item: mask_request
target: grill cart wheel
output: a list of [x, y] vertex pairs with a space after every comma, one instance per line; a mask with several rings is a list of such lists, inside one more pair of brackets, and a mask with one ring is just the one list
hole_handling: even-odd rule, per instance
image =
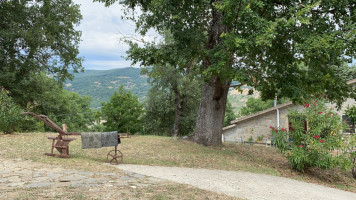
[[115, 150], [111, 150], [107, 155], [107, 160], [109, 160], [110, 164], [116, 164], [116, 165], [122, 162], [123, 158], [123, 156], [122, 152], [117, 149], [117, 146], [115, 146]]

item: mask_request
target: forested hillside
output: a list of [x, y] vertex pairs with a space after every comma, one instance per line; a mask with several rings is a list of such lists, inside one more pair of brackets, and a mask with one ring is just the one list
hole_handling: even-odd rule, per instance
[[74, 74], [75, 78], [71, 81], [67, 81], [63, 87], [67, 90], [76, 92], [81, 95], [90, 96], [92, 97], [91, 107], [96, 108], [100, 107], [102, 102], [108, 101], [110, 97], [114, 92], [114, 91], [119, 89], [120, 85], [123, 85], [125, 89], [129, 90], [138, 96], [141, 102], [145, 100], [148, 91], [150, 87], [149, 83], [147, 81], [147, 76], [140, 74], [140, 69], [138, 68], [127, 67], [129, 68], [124, 68], [108, 70], [87, 70], [83, 73]]
[[[91, 107], [96, 108], [101, 107], [101, 103], [109, 100], [115, 90], [118, 90], [121, 84], [125, 87], [124, 88], [129, 90], [138, 96], [140, 101], [143, 102], [147, 97], [147, 93], [151, 85], [147, 81], [147, 76], [140, 74], [141, 70], [138, 68], [127, 67], [129, 68], [123, 68], [108, 70], [87, 70], [83, 73], [74, 74], [75, 78], [71, 81], [67, 81], [63, 87], [67, 90], [76, 92], [81, 95], [90, 96], [92, 97]], [[244, 105], [248, 98], [255, 96], [256, 98], [256, 94], [252, 95], [248, 95], [248, 87], [242, 87], [241, 89], [243, 90], [242, 94], [236, 90], [232, 90], [229, 94], [229, 98], [233, 106], [235, 113], [238, 113], [240, 107]]]

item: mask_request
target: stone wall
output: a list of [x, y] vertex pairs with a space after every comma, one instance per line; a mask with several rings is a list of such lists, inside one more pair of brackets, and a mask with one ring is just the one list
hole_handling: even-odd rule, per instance
[[[247, 141], [251, 136], [255, 142], [258, 136], [264, 135], [264, 140], [271, 140], [271, 131], [270, 126], [277, 127], [277, 110], [272, 110], [272, 111], [238, 122], [229, 128], [223, 130], [223, 142], [236, 142]], [[280, 128], [284, 128], [288, 129], [288, 119], [287, 114], [288, 116], [289, 109], [295, 109], [299, 107], [297, 106], [294, 105], [280, 109], [279, 110], [279, 114], [280, 118], [279, 120]]]

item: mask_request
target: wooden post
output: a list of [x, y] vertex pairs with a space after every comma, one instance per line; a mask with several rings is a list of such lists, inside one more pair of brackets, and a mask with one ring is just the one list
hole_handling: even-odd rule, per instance
[[67, 125], [66, 124], [62, 124], [62, 127], [63, 131], [67, 132]]

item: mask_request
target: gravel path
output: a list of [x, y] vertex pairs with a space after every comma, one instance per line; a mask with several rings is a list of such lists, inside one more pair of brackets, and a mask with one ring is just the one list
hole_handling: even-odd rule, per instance
[[[47, 164], [33, 162], [28, 160], [26, 161], [19, 159], [0, 159], [0, 190], [17, 188], [21, 187], [26, 188], [51, 187], [86, 187], [84, 186], [92, 187], [101, 186], [106, 187], [139, 185], [148, 186], [152, 183], [163, 181], [156, 178], [153, 178], [131, 172], [122, 173], [122, 174], [98, 172], [78, 171], [79, 170], [67, 169], [59, 166], [45, 165]], [[0, 200], [2, 197], [0, 192]]]
[[281, 199], [289, 199], [338, 200], [356, 200], [356, 193], [348, 192], [315, 184], [308, 183], [286, 178], [245, 172], [214, 170], [200, 169], [173, 167], [147, 166], [139, 165], [122, 165], [115, 166], [122, 170], [137, 173], [144, 175], [167, 180], [179, 183], [191, 185], [199, 188], [224, 194], [235, 197], [250, 199], [259, 199], [257, 200], [268, 199], [274, 200]]

